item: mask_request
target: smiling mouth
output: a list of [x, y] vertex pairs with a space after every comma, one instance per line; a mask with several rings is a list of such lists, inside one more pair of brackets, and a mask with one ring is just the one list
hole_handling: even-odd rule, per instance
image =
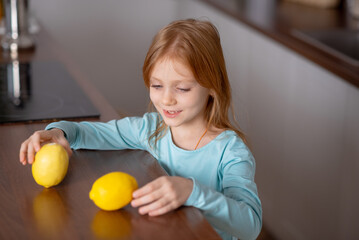
[[166, 117], [173, 118], [179, 115], [182, 111], [183, 110], [178, 111], [174, 111], [164, 110], [163, 108], [163, 112]]

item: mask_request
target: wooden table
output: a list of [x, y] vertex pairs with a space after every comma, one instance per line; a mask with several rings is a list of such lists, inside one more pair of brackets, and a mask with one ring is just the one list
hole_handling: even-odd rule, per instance
[[[166, 174], [155, 159], [147, 152], [131, 150], [117, 151], [93, 151], [85, 150], [75, 151], [70, 160], [69, 171], [61, 184], [50, 189], [46, 189], [36, 184], [32, 177], [30, 165], [22, 166], [18, 158], [18, 153], [21, 142], [31, 135], [35, 131], [43, 128], [49, 123], [41, 122], [29, 123], [6, 124], [0, 125], [0, 239], [182, 239], [221, 239], [205, 219], [199, 210], [191, 207], [182, 207], [170, 213], [157, 217], [141, 216], [129, 205], [118, 211], [108, 212], [99, 210], [89, 198], [89, 192], [94, 181], [99, 177], [111, 171], [122, 171], [133, 175], [141, 186], [158, 177]], [[90, 119], [88, 120], [106, 121], [119, 117], [115, 111], [87, 80], [84, 74], [79, 71], [76, 66], [45, 32], [41, 31], [36, 40], [37, 44], [35, 52], [19, 54], [21, 59], [30, 60], [57, 60], [62, 62], [101, 113], [100, 119]], [[1, 54], [0, 62], [5, 62], [9, 60]]]

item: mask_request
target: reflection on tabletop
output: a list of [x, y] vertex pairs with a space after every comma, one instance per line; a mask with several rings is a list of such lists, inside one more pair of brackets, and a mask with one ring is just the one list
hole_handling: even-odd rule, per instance
[[48, 189], [44, 188], [33, 200], [32, 208], [33, 212], [33, 221], [36, 226], [36, 230], [43, 236], [47, 238], [55, 237], [64, 230], [68, 221], [68, 214], [67, 210], [66, 203], [62, 197], [59, 193], [55, 188], [50, 188]]

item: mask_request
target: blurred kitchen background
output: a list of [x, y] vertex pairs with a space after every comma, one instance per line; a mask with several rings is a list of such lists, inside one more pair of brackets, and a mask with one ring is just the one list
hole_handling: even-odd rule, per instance
[[[71, 57], [81, 71], [87, 78], [107, 99], [118, 112], [124, 115], [142, 115], [147, 109], [149, 98], [142, 79], [142, 65], [146, 52], [155, 33], [161, 28], [173, 20], [184, 18], [199, 18], [211, 20], [219, 29], [232, 88], [235, 107], [241, 127], [249, 137], [257, 165], [256, 180], [263, 206], [263, 218], [265, 229], [274, 239], [359, 239], [358, 221], [359, 211], [358, 203], [359, 163], [359, 89], [340, 75], [336, 74], [247, 24], [203, 1], [175, 0], [31, 0], [31, 14], [39, 24], [40, 30], [45, 29], [52, 37]], [[266, 14], [274, 8], [287, 7], [291, 9], [309, 9], [305, 7], [288, 5], [280, 1], [267, 0], [257, 1], [224, 1], [228, 8], [246, 7], [248, 12], [267, 25], [273, 24]], [[308, 26], [316, 22], [303, 13], [302, 17]], [[330, 15], [335, 11], [347, 11], [341, 2], [340, 10], [327, 10]], [[350, 77], [351, 81], [355, 81], [355, 77]]]

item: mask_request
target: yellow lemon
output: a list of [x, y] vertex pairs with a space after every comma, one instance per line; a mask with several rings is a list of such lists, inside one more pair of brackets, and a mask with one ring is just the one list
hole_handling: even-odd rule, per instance
[[110, 211], [119, 209], [123, 207], [129, 203], [132, 199], [132, 195], [133, 191], [137, 189], [138, 185], [136, 179], [132, 176], [126, 173], [122, 172], [111, 172], [99, 178], [95, 181], [89, 194], [89, 198], [100, 208], [104, 210]]
[[36, 153], [34, 162], [32, 165], [32, 173], [33, 177], [38, 184], [47, 188], [54, 186], [58, 184], [62, 181], [66, 174], [68, 169], [69, 160], [68, 155], [66, 151], [60, 144], [54, 143], [50, 143], [41, 147], [41, 149]]

